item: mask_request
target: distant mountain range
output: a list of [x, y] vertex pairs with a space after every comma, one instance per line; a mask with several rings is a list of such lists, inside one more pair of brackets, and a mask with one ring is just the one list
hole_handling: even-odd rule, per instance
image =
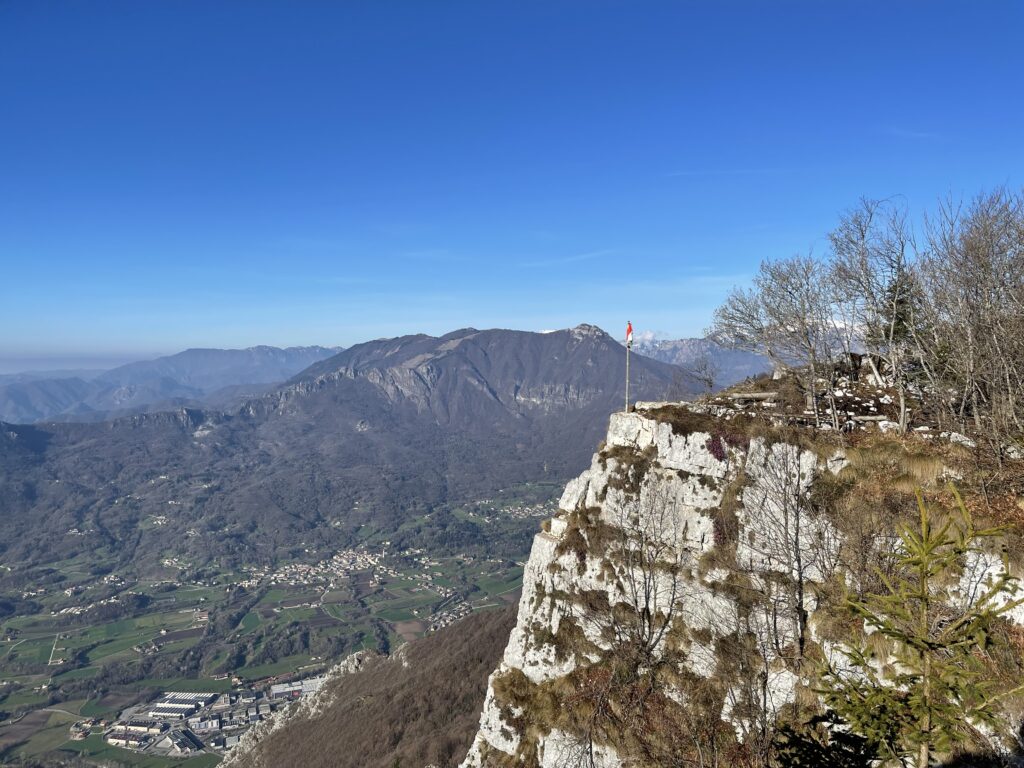
[[713, 380], [713, 390], [728, 387], [745, 379], [771, 370], [771, 364], [765, 356], [749, 352], [726, 348], [707, 338], [686, 338], [677, 340], [637, 340], [634, 344], [634, 351], [660, 361], [680, 366], [692, 372], [700, 370], [709, 372]]
[[[229, 409], [186, 409], [121, 417], [99, 423], [0, 424], [0, 561], [37, 564], [86, 552], [137, 565], [172, 552], [196, 564], [228, 556], [236, 562], [269, 561], [305, 550], [323, 551], [360, 541], [372, 530], [391, 531], [452, 501], [481, 498], [517, 482], [563, 481], [584, 468], [611, 412], [623, 406], [626, 349], [597, 327], [585, 325], [546, 334], [501, 330], [464, 329], [439, 338], [422, 335], [367, 342], [317, 362], [285, 383]], [[687, 398], [700, 391], [700, 384], [680, 368], [636, 355], [632, 367], [632, 391], [637, 399]], [[208, 388], [225, 381], [197, 374], [184, 385]], [[455, 518], [440, 523], [443, 536], [458, 536], [463, 524]], [[181, 369], [149, 368], [156, 380], [170, 371], [181, 377]]]
[[21, 383], [46, 379], [56, 379], [79, 378], [89, 381], [110, 369], [79, 369], [64, 369], [42, 370], [22, 371], [11, 373], [0, 373], [0, 385], [15, 383]]
[[[77, 370], [0, 374], [0, 420], [12, 423], [33, 423], [43, 421], [98, 421], [130, 413], [152, 412], [180, 407], [228, 408], [244, 397], [261, 394], [316, 363], [339, 353], [342, 349], [317, 346], [281, 348], [258, 346], [246, 349], [193, 349], [148, 361], [133, 362], [110, 370]], [[760, 355], [724, 348], [705, 338], [688, 338], [676, 340], [638, 340], [633, 347], [636, 353], [692, 371], [711, 372], [716, 390], [770, 369], [767, 359]]]
[[0, 420], [15, 423], [30, 423], [49, 420], [83, 421], [100, 420], [119, 413], [163, 409], [179, 406], [223, 406], [236, 397], [260, 393], [266, 385], [283, 382], [313, 363], [338, 353], [340, 349], [315, 346], [282, 348], [259, 346], [246, 349], [190, 349], [177, 354], [148, 361], [134, 362], [106, 371], [56, 372], [48, 376], [41, 373], [0, 375]]

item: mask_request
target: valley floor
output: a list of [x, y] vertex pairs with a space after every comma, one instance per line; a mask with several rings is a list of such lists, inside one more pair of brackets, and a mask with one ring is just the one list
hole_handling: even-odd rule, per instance
[[[0, 759], [41, 756], [56, 751], [141, 766], [176, 765], [199, 768], [217, 761], [215, 753], [186, 759], [130, 751], [104, 741], [104, 735], [125, 709], [165, 691], [252, 692], [269, 697], [271, 686], [320, 674], [339, 658], [360, 649], [385, 650], [448, 626], [476, 610], [515, 603], [521, 583], [523, 551], [519, 561], [476, 554], [433, 556], [421, 549], [398, 551], [377, 531], [363, 546], [265, 567], [245, 567], [217, 572], [169, 554], [143, 576], [116, 572], [94, 575], [103, 565], [84, 556], [52, 565], [52, 583], [18, 591], [9, 598], [39, 610], [16, 613], [0, 621]], [[512, 492], [496, 499], [486, 499], [451, 510], [459, 520], [501, 541], [517, 534], [526, 541], [542, 517], [551, 516], [553, 502], [523, 501]], [[224, 751], [224, 735], [238, 735], [243, 729], [193, 734], [202, 749]], [[430, 519], [416, 519], [407, 524], [430, 527]], [[254, 722], [269, 714], [266, 706]]]

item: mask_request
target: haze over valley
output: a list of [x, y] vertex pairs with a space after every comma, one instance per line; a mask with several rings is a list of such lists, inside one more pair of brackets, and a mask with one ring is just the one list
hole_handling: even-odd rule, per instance
[[18, 423], [55, 420], [82, 421], [101, 420], [120, 412], [168, 409], [176, 406], [221, 405], [233, 399], [255, 394], [292, 376], [315, 362], [336, 354], [341, 348], [299, 347], [283, 349], [259, 346], [241, 350], [194, 349], [154, 360], [129, 363], [109, 370], [95, 371], [34, 371], [0, 375], [0, 420]]

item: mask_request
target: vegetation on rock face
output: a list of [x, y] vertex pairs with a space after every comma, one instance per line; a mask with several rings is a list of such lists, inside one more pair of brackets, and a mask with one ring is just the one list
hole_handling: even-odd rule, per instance
[[[865, 767], [880, 762], [924, 767], [944, 758], [972, 765], [1015, 748], [1024, 699], [1014, 686], [1024, 670], [1023, 632], [1004, 615], [1017, 607], [1009, 574], [1020, 569], [997, 554], [1016, 550], [1024, 525], [1024, 442], [1024, 197], [997, 191], [960, 210], [945, 205], [927, 229], [927, 248], [918, 249], [905, 212], [890, 202], [866, 201], [839, 220], [826, 259], [801, 257], [763, 264], [752, 289], [734, 292], [715, 316], [716, 338], [771, 356], [782, 376], [759, 378], [694, 406], [659, 404], [641, 412], [678, 456], [694, 459], [669, 471], [650, 443], [651, 424], [602, 447], [585, 498], [548, 532], [561, 538], [532, 597], [522, 668], [503, 668], [493, 680], [494, 701], [516, 754], [485, 746], [476, 756], [484, 766], [785, 766]], [[691, 539], [678, 522], [680, 513], [701, 532]], [[965, 500], [944, 484], [949, 478], [961, 485]], [[556, 664], [549, 677], [530, 669]]]
[[[1012, 583], [999, 552], [1015, 551], [1021, 528], [1007, 520], [1005, 499], [1020, 498], [1020, 462], [988, 463], [985, 452], [913, 435], [824, 432], [775, 424], [759, 416], [730, 419], [698, 412], [684, 431], [685, 407], [662, 408], [645, 416], [669, 423], [701, 450], [714, 430], [731, 433], [728, 477], [713, 484], [721, 503], [699, 513], [710, 518], [713, 546], [705, 550], [658, 549], [657, 542], [687, 539], [670, 513], [680, 501], [667, 486], [704, 487], [691, 472], [665, 469], [656, 453], [616, 445], [603, 448], [598, 463], [605, 484], [591, 490], [603, 506], [571, 510], [546, 574], [561, 587], [539, 586], [533, 598], [532, 647], [571, 668], [566, 674], [537, 683], [514, 667], [495, 677], [494, 694], [507, 726], [520, 737], [516, 756], [490, 750], [485, 766], [553, 764], [544, 750], [560, 749], [559, 766], [601, 766], [602, 750], [612, 749], [625, 766], [867, 766], [874, 758], [917, 756], [924, 739], [932, 760], [969, 751], [972, 759], [1015, 743], [1005, 724], [1016, 721], [1024, 701], [1010, 682], [1024, 671], [1019, 632], [1003, 615], [1016, 604], [1003, 598]], [[889, 637], [889, 611], [913, 613], [928, 594], [926, 639]], [[912, 681], [932, 676], [927, 706], [932, 725], [922, 725], [922, 711], [907, 704]], [[679, 607], [693, 589], [709, 591], [698, 616]], [[914, 650], [926, 649], [936, 660], [926, 675], [911, 663]], [[925, 549], [927, 594], [911, 569]], [[956, 476], [968, 503], [944, 481]], [[915, 495], [929, 515], [923, 533]], [[905, 616], [891, 624], [893, 634], [907, 630]], [[958, 603], [964, 570], [969, 599]], [[843, 651], [867, 665], [860, 675]], [[776, 690], [780, 683], [794, 688], [784, 701]], [[555, 631], [549, 623], [558, 605]]]
[[[979, 568], [980, 574], [965, 573], [965, 569], [989, 556], [984, 541], [999, 536], [996, 529], [976, 530], [962, 501], [956, 496], [960, 518], [939, 523], [919, 493], [920, 526], [901, 530], [895, 577], [882, 577], [886, 591], [849, 600], [849, 607], [864, 621], [865, 629], [889, 642], [875, 642], [845, 650], [846, 666], [829, 665], [823, 680], [825, 704], [852, 732], [863, 737], [866, 754], [902, 765], [913, 758], [919, 768], [927, 768], [935, 754], [946, 755], [973, 743], [985, 744], [979, 729], [999, 730], [998, 699], [1017, 692], [994, 671], [990, 654], [1001, 641], [997, 619], [1023, 601], [1011, 599], [1018, 589], [1003, 560], [994, 568]], [[946, 587], [957, 587], [974, 575], [959, 606], [944, 598]]]

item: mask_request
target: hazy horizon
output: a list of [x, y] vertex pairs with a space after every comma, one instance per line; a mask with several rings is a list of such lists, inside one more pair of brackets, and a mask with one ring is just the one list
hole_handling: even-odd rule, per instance
[[[69, 375], [76, 375], [80, 372], [93, 372], [104, 371], [133, 362], [147, 361], [180, 353], [195, 348], [230, 349], [244, 349], [261, 346], [271, 346], [281, 348], [318, 346], [327, 348], [353, 346], [330, 343], [293, 343], [278, 345], [256, 343], [240, 347], [217, 347], [207, 344], [167, 350], [103, 355], [90, 355], [86, 353], [72, 353], [15, 357], [0, 355], [0, 375], [21, 374], [65, 373]], [[648, 330], [636, 330], [636, 340], [664, 340], [684, 337], [672, 337], [667, 333]], [[506, 329], [540, 333], [547, 333], [562, 329], [543, 329], [510, 328]], [[411, 329], [395, 336], [412, 335], [425, 332], [417, 329]], [[440, 336], [459, 329], [452, 328], [430, 335]], [[352, 344], [360, 344], [385, 336], [357, 340]], [[615, 338], [619, 336], [614, 329], [602, 328]], [[586, 322], [582, 320], [564, 328], [570, 328]]]
[[439, 334], [461, 327], [558, 328], [587, 319], [613, 332], [627, 320], [671, 338], [700, 335], [728, 289], [747, 282], [761, 261], [824, 248], [837, 216], [862, 197], [900, 197], [916, 220], [942, 196], [968, 199], [986, 188], [1024, 184], [1024, 107], [1011, 98], [1024, 5], [1004, 3], [977, 8], [949, 3], [740, 5], [577, 3], [526, 5], [453, 3], [324, 4], [297, 10], [289, 4], [133, 3], [115, 0], [85, 4], [0, 3], [0, 94], [12, 119], [0, 121], [0, 273], [8, 290], [0, 307], [0, 359], [33, 367], [154, 356], [196, 346], [239, 347], [317, 342], [343, 345], [412, 332]]

